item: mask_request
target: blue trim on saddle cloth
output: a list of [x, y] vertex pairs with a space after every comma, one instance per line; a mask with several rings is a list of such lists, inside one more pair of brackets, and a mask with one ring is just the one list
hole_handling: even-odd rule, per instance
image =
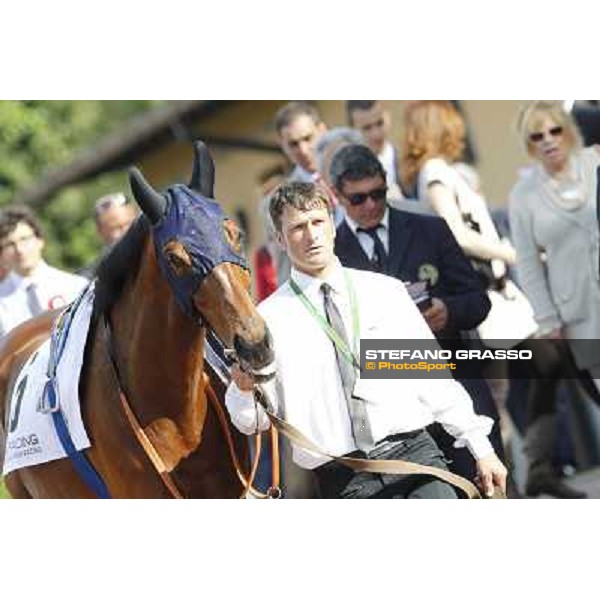
[[57, 321], [53, 329], [51, 337], [51, 346], [47, 372], [47, 379], [40, 405], [40, 411], [51, 414], [58, 438], [65, 452], [72, 462], [77, 472], [86, 484], [99, 498], [106, 499], [111, 498], [108, 488], [83, 451], [78, 451], [74, 444], [64, 415], [60, 405], [60, 400], [57, 393], [56, 371], [65, 346], [73, 318], [82, 300], [89, 292], [93, 292], [94, 282], [91, 282], [81, 293], [77, 299], [70, 305]]
[[[193, 296], [202, 282], [216, 266], [222, 263], [233, 263], [248, 271], [247, 259], [242, 255], [235, 252], [225, 237], [224, 223], [226, 216], [222, 208], [216, 201], [203, 197], [183, 185], [177, 184], [167, 190], [169, 199], [167, 213], [153, 228], [153, 237], [157, 259], [163, 274], [169, 283], [178, 304], [185, 314], [196, 320], [198, 315], [193, 302]], [[177, 241], [183, 245], [192, 262], [192, 268], [189, 273], [183, 275], [175, 273], [165, 259], [163, 249], [169, 241]]]
[[[76, 449], [74, 445], [66, 422], [63, 413], [60, 409], [51, 413], [56, 432], [63, 448], [68, 456], [71, 460], [75, 469], [86, 484], [100, 499], [110, 499], [111, 495], [106, 485], [91, 463], [83, 452]], [[47, 387], [49, 395], [55, 395], [55, 385], [51, 385]]]

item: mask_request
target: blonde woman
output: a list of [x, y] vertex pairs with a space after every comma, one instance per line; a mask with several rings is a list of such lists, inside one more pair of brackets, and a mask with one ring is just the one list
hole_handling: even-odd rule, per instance
[[587, 371], [598, 385], [600, 374], [600, 353], [596, 344], [589, 342], [577, 343], [578, 340], [600, 340], [600, 287], [598, 277], [598, 255], [599, 237], [596, 210], [597, 168], [600, 164], [600, 146], [583, 148], [579, 132], [572, 118], [558, 103], [537, 100], [525, 106], [520, 114], [518, 126], [519, 134], [533, 165], [522, 173], [510, 195], [509, 213], [512, 234], [518, 253], [517, 270], [520, 281], [534, 308], [541, 334], [550, 338], [567, 340], [579, 369]]
[[[583, 148], [579, 132], [573, 120], [560, 104], [544, 101], [536, 101], [525, 105], [519, 117], [518, 128], [522, 143], [534, 164], [522, 172], [510, 195], [509, 212], [512, 235], [517, 251], [517, 270], [519, 281], [533, 306], [540, 336], [553, 340], [557, 347], [568, 345], [571, 355], [564, 358], [575, 363], [589, 392], [598, 401], [597, 387], [600, 375], [600, 287], [598, 279], [598, 253], [599, 237], [596, 210], [597, 168], [600, 163], [600, 154], [597, 147]], [[536, 424], [538, 440], [552, 438], [547, 434], [553, 426], [551, 415], [542, 413]]]
[[[472, 260], [488, 288], [502, 289], [506, 279], [507, 266], [515, 263], [518, 253], [508, 240], [500, 238], [491, 218], [485, 199], [470, 185], [457, 168], [465, 147], [465, 121], [450, 101], [417, 101], [408, 105], [405, 113], [403, 150], [402, 177], [405, 188], [415, 190], [419, 199], [430, 204], [434, 212], [445, 219], [462, 249]], [[529, 395], [526, 440], [529, 467], [526, 493], [533, 496], [543, 493], [566, 498], [581, 498], [582, 494], [564, 484], [556, 475], [551, 467], [554, 442], [556, 435], [556, 383], [561, 368], [560, 355], [556, 348], [536, 348], [531, 373], [532, 383]], [[521, 345], [529, 347], [531, 341], [525, 340]]]

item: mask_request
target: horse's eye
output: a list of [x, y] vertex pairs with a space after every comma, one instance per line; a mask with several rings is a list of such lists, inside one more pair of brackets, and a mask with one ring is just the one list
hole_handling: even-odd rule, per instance
[[189, 269], [189, 264], [180, 256], [174, 253], [169, 253], [166, 257], [169, 265], [177, 276], [183, 276]]
[[185, 268], [185, 263], [181, 257], [176, 254], [167, 254], [167, 260], [169, 265], [177, 275], [183, 275]]
[[226, 239], [229, 244], [236, 253], [241, 254], [243, 251], [243, 233], [235, 222], [228, 219], [224, 221], [224, 228]]
[[176, 276], [181, 277], [189, 273], [193, 269], [192, 260], [187, 250], [183, 244], [176, 240], [171, 240], [165, 244], [162, 250], [163, 259]]

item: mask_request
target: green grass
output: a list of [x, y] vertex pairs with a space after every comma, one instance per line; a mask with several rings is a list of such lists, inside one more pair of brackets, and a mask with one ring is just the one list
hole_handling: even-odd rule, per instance
[[10, 497], [5, 487], [4, 486], [2, 479], [0, 477], [0, 499], [5, 499]]

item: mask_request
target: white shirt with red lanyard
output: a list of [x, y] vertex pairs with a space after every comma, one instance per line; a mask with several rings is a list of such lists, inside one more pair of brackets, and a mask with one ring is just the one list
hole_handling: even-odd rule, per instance
[[3, 283], [0, 293], [0, 335], [4, 335], [23, 322], [47, 310], [51, 310], [62, 307], [73, 301], [82, 289], [88, 284], [88, 280], [80, 276], [69, 273], [50, 266], [42, 260], [31, 276], [23, 277], [14, 272], [9, 273]]

